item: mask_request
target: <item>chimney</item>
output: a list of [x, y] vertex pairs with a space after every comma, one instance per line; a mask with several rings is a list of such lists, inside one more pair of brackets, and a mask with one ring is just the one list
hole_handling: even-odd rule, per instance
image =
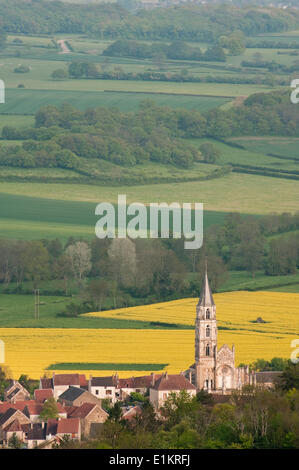
[[166, 370], [165, 375], [165, 379], [168, 380], [168, 372]]
[[151, 381], [151, 385], [154, 386], [155, 382], [155, 374], [153, 373], [151, 373], [152, 380]]
[[192, 374], [190, 370], [188, 376], [189, 374], [189, 382], [192, 383]]

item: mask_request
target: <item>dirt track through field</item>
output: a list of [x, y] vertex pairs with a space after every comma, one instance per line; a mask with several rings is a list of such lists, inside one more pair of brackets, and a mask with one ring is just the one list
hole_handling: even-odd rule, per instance
[[61, 48], [61, 52], [62, 54], [66, 54], [71, 52], [67, 45], [66, 46], [65, 40], [58, 40], [57, 42]]

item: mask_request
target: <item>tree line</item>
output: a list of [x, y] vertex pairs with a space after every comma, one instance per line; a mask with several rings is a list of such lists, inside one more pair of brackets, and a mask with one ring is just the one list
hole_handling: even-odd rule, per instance
[[190, 41], [215, 42], [219, 36], [238, 30], [248, 36], [252, 36], [262, 33], [295, 30], [298, 24], [298, 11], [289, 9], [261, 8], [254, 6], [246, 8], [224, 5], [211, 5], [207, 8], [201, 5], [187, 5], [154, 9], [149, 11], [141, 10], [131, 13], [119, 4], [90, 4], [87, 9], [85, 5], [76, 4], [70, 5], [62, 2], [32, 1], [11, 0], [0, 4], [0, 15], [5, 21], [4, 28], [6, 32], [17, 34], [21, 33], [26, 34], [85, 34], [103, 39], [109, 39], [113, 38], [168, 40], [180, 39]]
[[[152, 58], [154, 64], [160, 71], [127, 72], [119, 65], [109, 69], [107, 64], [99, 64], [77, 61], [70, 63], [67, 70], [60, 68], [53, 71], [50, 77], [54, 80], [65, 80], [69, 78], [76, 79], [90, 79], [113, 80], [129, 80], [176, 82], [207, 83], [256, 84], [262, 84], [273, 87], [274, 85], [283, 86], [289, 85], [290, 81], [289, 78], [277, 76], [271, 73], [260, 75], [255, 74], [251, 76], [242, 76], [238, 74], [232, 75], [211, 75], [199, 76], [189, 73], [188, 69], [183, 68], [178, 72], [161, 71], [165, 70], [165, 58], [159, 54]], [[275, 70], [274, 62], [267, 62], [263, 65], [253, 61], [243, 61], [241, 66], [248, 67], [254, 67], [256, 63], [258, 64], [256, 67], [265, 67], [269, 66], [269, 71]], [[295, 65], [287, 70], [294, 70], [298, 67]], [[286, 68], [281, 68], [281, 71], [285, 72]], [[240, 67], [239, 72], [243, 71]]]
[[115, 164], [129, 167], [150, 161], [173, 165], [184, 168], [192, 168], [193, 162], [206, 162], [205, 157], [191, 142], [187, 142], [182, 139], [209, 137], [217, 139], [243, 135], [268, 135], [299, 136], [299, 118], [296, 107], [290, 101], [289, 92], [260, 93], [252, 95], [244, 101], [242, 105], [225, 110], [214, 109], [203, 114], [195, 110], [174, 109], [166, 107], [160, 107], [149, 101], [144, 101], [136, 112], [122, 112], [115, 109], [98, 108], [80, 111], [65, 103], [59, 108], [55, 106], [47, 106], [40, 109], [35, 115], [35, 128], [20, 129], [4, 125], [1, 137], [6, 140], [22, 140], [22, 144], [4, 145], [0, 146], [0, 165], [29, 168], [40, 167], [59, 167], [84, 172], [84, 161], [100, 159], [107, 160]]
[[147, 44], [130, 40], [118, 40], [111, 44], [103, 51], [103, 55], [108, 56], [144, 58], [156, 58], [156, 60], [165, 58], [175, 60], [194, 60], [198, 61], [202, 60], [207, 61], [218, 61], [222, 62], [225, 61], [225, 54], [223, 48], [220, 46], [216, 45], [208, 47], [206, 51], [203, 53], [199, 47], [193, 47], [181, 40], [172, 41], [169, 45], [164, 43], [157, 43]]
[[259, 217], [241, 217], [238, 213], [226, 214], [223, 225], [210, 226], [205, 232], [203, 249], [197, 250], [184, 250], [184, 239], [171, 238], [158, 240], [150, 239], [95, 239], [91, 241], [70, 239], [64, 244], [58, 239], [34, 241], [0, 240], [0, 281], [4, 293], [32, 293], [32, 288], [25, 287], [25, 281], [29, 281], [34, 288], [38, 288], [42, 281], [56, 280], [60, 282], [60, 290], [54, 294], [70, 295], [75, 284], [81, 293], [79, 306], [77, 302], [70, 303], [62, 316], [77, 316], [78, 314], [105, 308], [108, 301], [109, 307], [127, 306], [198, 295], [204, 273], [206, 256], [209, 261], [209, 276], [212, 289], [217, 291], [227, 279], [229, 270], [246, 271], [253, 276], [259, 271], [263, 270], [265, 274], [271, 276], [295, 274], [299, 266], [299, 215], [284, 214]]

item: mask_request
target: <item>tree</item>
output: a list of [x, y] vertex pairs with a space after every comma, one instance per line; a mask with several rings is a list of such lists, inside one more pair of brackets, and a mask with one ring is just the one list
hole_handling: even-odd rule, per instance
[[77, 242], [73, 245], [69, 245], [65, 252], [65, 253], [69, 261], [74, 277], [78, 280], [79, 284], [82, 284], [82, 281], [85, 275], [88, 274], [91, 268], [91, 250], [86, 242]]
[[113, 279], [114, 279], [118, 282], [120, 286], [129, 287], [135, 284], [137, 267], [136, 248], [134, 242], [128, 238], [121, 239], [119, 238], [114, 238], [112, 241], [108, 250], [108, 253], [110, 265], [110, 270]]
[[162, 70], [165, 66], [165, 65], [167, 58], [166, 54], [162, 51], [161, 51], [154, 54], [153, 53], [152, 60], [153, 64], [160, 70]]
[[163, 417], [167, 419], [168, 427], [172, 428], [171, 427], [179, 423], [184, 419], [192, 419], [194, 416], [199, 406], [197, 399], [189, 394], [186, 390], [181, 390], [179, 393], [171, 392], [168, 396], [160, 410]]
[[205, 273], [206, 261], [206, 257], [208, 260], [208, 273], [211, 289], [214, 291], [218, 289], [221, 284], [225, 281], [227, 274], [227, 269], [223, 261], [219, 256], [209, 252], [208, 253], [207, 258], [205, 252], [201, 254], [200, 260], [197, 266], [197, 270], [199, 273], [200, 280], [202, 285]]
[[49, 273], [49, 255], [47, 250], [41, 242], [36, 241], [32, 241], [26, 243], [24, 251], [21, 256], [21, 258], [24, 268], [24, 275], [27, 279], [32, 280], [34, 284], [34, 288], [36, 288], [40, 280], [47, 277]]
[[17, 437], [16, 433], [13, 433], [13, 434], [9, 440], [8, 441], [8, 447], [14, 449], [21, 449], [23, 444], [22, 445], [22, 441]]
[[58, 407], [56, 401], [54, 397], [50, 397], [44, 404], [40, 414], [40, 419], [43, 421], [48, 421], [48, 419], [54, 419], [58, 418], [59, 413], [58, 411]]
[[52, 72], [51, 76], [53, 80], [66, 80], [68, 78], [68, 74], [66, 70], [62, 69], [57, 69]]
[[112, 421], [119, 422], [121, 419], [122, 415], [122, 411], [120, 402], [117, 401], [114, 405], [109, 411], [109, 419]]
[[221, 155], [221, 152], [211, 143], [203, 143], [199, 148], [203, 158], [202, 159], [205, 163], [209, 163], [213, 164], [217, 162]]
[[281, 237], [278, 239], [273, 239], [270, 243], [270, 247], [266, 263], [265, 274], [274, 276], [279, 275], [294, 274], [296, 271], [296, 266], [298, 249], [296, 241], [289, 237]]
[[109, 282], [103, 279], [98, 279], [100, 280], [94, 280], [90, 282], [87, 288], [87, 295], [95, 304], [98, 311], [102, 311], [102, 306], [105, 299], [109, 294], [111, 287]]
[[283, 372], [277, 386], [283, 390], [290, 390], [294, 388], [298, 390], [299, 390], [299, 363], [295, 364], [291, 362], [289, 362], [287, 366]]

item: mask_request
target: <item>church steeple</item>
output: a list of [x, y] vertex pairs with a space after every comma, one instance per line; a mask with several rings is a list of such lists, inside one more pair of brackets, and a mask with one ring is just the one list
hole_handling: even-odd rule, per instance
[[198, 304], [201, 307], [210, 307], [215, 306], [215, 305], [209, 283], [208, 279], [207, 266], [207, 261], [206, 259], [205, 268], [205, 272], [203, 285], [200, 296]]
[[216, 308], [208, 279], [207, 264], [206, 260], [205, 273], [203, 283], [199, 300], [196, 309], [195, 334], [195, 361], [197, 369], [196, 378], [197, 387], [202, 388], [213, 389], [215, 385], [215, 364], [217, 352], [217, 331]]

